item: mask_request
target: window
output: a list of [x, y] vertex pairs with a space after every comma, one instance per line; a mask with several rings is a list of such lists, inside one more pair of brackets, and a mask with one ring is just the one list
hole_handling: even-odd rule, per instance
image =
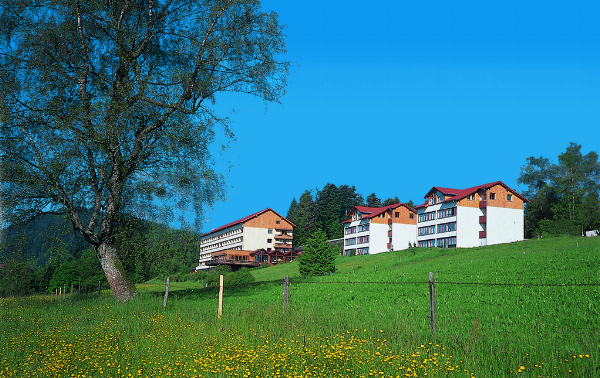
[[435, 232], [435, 225], [430, 225], [432, 226], [420, 227], [418, 230], [418, 235], [421, 236], [425, 235], [434, 234]]
[[345, 233], [346, 235], [351, 234], [356, 232], [356, 226], [351, 226], [353, 227], [348, 227], [345, 229]]
[[276, 220], [276, 224], [280, 224], [280, 221], [278, 220]]
[[412, 213], [410, 213], [409, 216], [410, 219], [414, 219], [414, 214]]
[[268, 229], [268, 234], [272, 234], [273, 232], [273, 230], [272, 229]]
[[356, 252], [356, 254], [361, 255], [369, 254], [369, 248], [367, 247], [365, 248], [358, 248]]
[[489, 195], [489, 199], [491, 200], [495, 200], [496, 198], [496, 194], [494, 193], [490, 193]]
[[272, 243], [272, 239], [267, 239], [267, 243]]
[[439, 224], [438, 227], [438, 233], [442, 233], [446, 232], [455, 231], [456, 229], [456, 222], [451, 222], [449, 223]]
[[346, 246], [351, 245], [355, 245], [356, 243], [356, 238], [349, 238], [348, 240], [347, 238], [345, 242]]
[[358, 228], [358, 232], [369, 231], [369, 224], [365, 224], [363, 225], [359, 225]]
[[429, 239], [431, 240], [419, 241], [419, 247], [435, 247], [435, 239]]
[[395, 212], [395, 218], [400, 218], [400, 213], [399, 212]]
[[367, 236], [358, 237], [357, 240], [357, 244], [368, 243], [369, 239], [369, 238], [368, 234]]
[[474, 193], [467, 196], [467, 200], [471, 200], [471, 201], [475, 200], [475, 194]]
[[438, 213], [438, 219], [446, 218], [449, 217], [456, 216], [456, 207], [452, 207], [454, 208], [450, 208], [439, 210]]
[[457, 247], [456, 246], [456, 237], [451, 237], [447, 238], [443, 238], [437, 239], [437, 246], [443, 248]]
[[[271, 248], [267, 248], [267, 250], [268, 252], [272, 250]], [[265, 259], [265, 261], [266, 261], [266, 260]]]
[[419, 214], [419, 222], [423, 222], [431, 220], [435, 220], [435, 212], [429, 212], [427, 213]]
[[507, 201], [512, 202], [512, 195], [511, 194], [507, 194]]

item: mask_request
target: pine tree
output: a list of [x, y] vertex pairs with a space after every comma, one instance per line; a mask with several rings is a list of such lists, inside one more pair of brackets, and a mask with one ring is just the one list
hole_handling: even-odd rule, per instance
[[307, 241], [302, 254], [299, 259], [299, 267], [300, 273], [303, 277], [320, 276], [335, 272], [335, 258], [336, 258], [334, 250], [327, 240], [327, 236], [322, 230], [318, 229]]
[[378, 198], [375, 193], [373, 193], [369, 195], [366, 200], [366, 205], [369, 207], [381, 207], [382, 205], [381, 199]]

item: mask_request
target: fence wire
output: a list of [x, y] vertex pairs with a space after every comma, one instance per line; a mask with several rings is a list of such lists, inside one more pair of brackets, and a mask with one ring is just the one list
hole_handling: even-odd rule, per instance
[[[434, 281], [434, 285], [460, 285], [483, 286], [500, 286], [523, 287], [600, 287], [600, 283], [577, 283], [559, 284], [537, 283], [495, 283], [473, 282]], [[338, 285], [345, 284], [352, 285], [363, 284], [386, 285], [392, 285], [396, 286], [407, 285], [429, 285], [429, 281], [403, 281], [399, 282], [387, 281], [302, 281], [304, 280], [294, 281], [290, 280], [289, 284], [331, 284]], [[265, 281], [236, 285], [224, 285], [224, 288], [238, 288], [252, 286], [283, 284], [283, 280], [279, 281]], [[214, 288], [218, 288], [218, 286], [210, 286], [206, 289]]]

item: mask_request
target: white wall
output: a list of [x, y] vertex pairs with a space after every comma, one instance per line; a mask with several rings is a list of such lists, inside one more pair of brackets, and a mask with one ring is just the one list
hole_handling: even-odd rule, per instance
[[[384, 252], [388, 252], [387, 244], [389, 241], [388, 233], [389, 229], [389, 224], [377, 224], [371, 223], [370, 226], [369, 251], [369, 254], [375, 254]], [[357, 245], [357, 247], [361, 247], [363, 245]]]
[[457, 240], [457, 247], [462, 248], [468, 248], [482, 245], [485, 241], [479, 239], [479, 231], [484, 231], [479, 222], [479, 216], [483, 215], [483, 211], [478, 208], [475, 208], [459, 206], [457, 209], [457, 228], [456, 232]]
[[399, 251], [400, 250], [408, 249], [408, 243], [414, 244], [416, 242], [416, 238], [417, 232], [416, 225], [397, 223], [392, 223], [392, 244], [393, 250]]
[[503, 243], [507, 243], [517, 241], [524, 240], [524, 212], [520, 209], [513, 209], [487, 206], [487, 241], [488, 245]]
[[[273, 245], [275, 241], [274, 234], [268, 234], [268, 229], [264, 228], [244, 227], [244, 236], [242, 250], [252, 251], [263, 248], [266, 250], [269, 248], [274, 249]], [[267, 243], [267, 239], [271, 239], [271, 243]]]

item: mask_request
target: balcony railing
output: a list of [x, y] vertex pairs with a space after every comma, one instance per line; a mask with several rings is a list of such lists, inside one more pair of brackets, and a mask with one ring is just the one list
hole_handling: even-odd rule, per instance
[[388, 232], [388, 237], [392, 237], [392, 232], [390, 229]]
[[292, 248], [292, 244], [276, 243], [274, 245], [275, 248], [282, 249], [290, 249]]
[[388, 225], [391, 225], [393, 221], [392, 217], [391, 219], [390, 217], [388, 220]]
[[479, 208], [482, 209], [487, 207], [487, 201], [483, 200], [484, 201], [480, 201], [479, 204]]
[[479, 238], [482, 239], [486, 238], [486, 231], [479, 231]]
[[481, 224], [485, 224], [486, 222], [486, 216], [484, 215], [485, 216], [480, 216], [479, 219], [479, 223]]

